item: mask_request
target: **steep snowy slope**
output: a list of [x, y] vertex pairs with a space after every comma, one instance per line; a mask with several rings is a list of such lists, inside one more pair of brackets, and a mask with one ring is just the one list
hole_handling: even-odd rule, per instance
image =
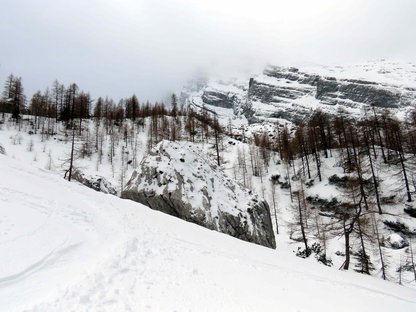
[[227, 311], [414, 311], [416, 307], [416, 291], [387, 282], [347, 272], [341, 272], [295, 258], [283, 250], [273, 250], [242, 241], [157, 212], [136, 203], [93, 191], [76, 183], [69, 183], [57, 175], [38, 169], [0, 154], [0, 311]]

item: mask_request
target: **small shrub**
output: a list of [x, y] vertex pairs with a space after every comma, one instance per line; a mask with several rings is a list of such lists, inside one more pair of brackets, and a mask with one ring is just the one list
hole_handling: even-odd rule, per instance
[[384, 220], [383, 222], [388, 228], [394, 232], [399, 233], [401, 233], [405, 235], [416, 235], [416, 232], [414, 231], [410, 231], [410, 230], [407, 225], [398, 221], [392, 222], [394, 221]]
[[404, 212], [408, 214], [410, 216], [414, 218], [416, 218], [416, 208], [410, 207], [412, 206], [406, 206], [408, 207], [404, 208]]
[[305, 183], [306, 187], [310, 188], [311, 187], [314, 185], [314, 180], [312, 179], [310, 180]]
[[347, 176], [339, 177], [338, 175], [334, 174], [328, 178], [329, 184], [344, 188], [348, 187], [347, 186], [348, 178]]
[[310, 256], [312, 252], [311, 248], [304, 248], [298, 247], [298, 249], [296, 253], [296, 257], [297, 256], [304, 259], [309, 257]]
[[280, 187], [282, 188], [280, 189], [289, 189], [290, 187], [290, 186], [289, 182], [282, 182]]
[[279, 184], [280, 182], [280, 175], [278, 174], [274, 174], [276, 175], [272, 175], [271, 178], [271, 182], [275, 185]]
[[311, 255], [314, 254], [316, 260], [321, 263], [327, 266], [331, 266], [333, 265], [332, 260], [328, 259], [326, 256], [326, 254], [322, 248], [321, 244], [314, 242], [310, 248], [303, 248], [299, 247], [297, 253], [296, 251], [296, 256], [303, 258], [307, 258]]
[[335, 198], [333, 198], [330, 200], [323, 199], [318, 196], [312, 197], [313, 196], [310, 196], [306, 197], [307, 202], [319, 209], [325, 211], [333, 211], [337, 209], [340, 205], [340, 202]]
[[393, 195], [389, 196], [381, 197], [380, 200], [381, 204], [394, 204], [395, 202], [396, 195]]

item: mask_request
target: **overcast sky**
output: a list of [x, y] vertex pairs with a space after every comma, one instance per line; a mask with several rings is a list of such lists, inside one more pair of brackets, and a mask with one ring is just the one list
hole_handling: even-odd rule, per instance
[[117, 100], [135, 94], [142, 100], [160, 100], [170, 92], [175, 91], [191, 76], [201, 72], [228, 75], [255, 73], [266, 63], [287, 65], [307, 63], [334, 64], [349, 64], [382, 58], [416, 62], [416, 0], [408, 0], [234, 0], [0, 0], [0, 80], [2, 84], [10, 73], [21, 76], [28, 96], [38, 89], [44, 89], [56, 79], [65, 84], [75, 82], [94, 97], [107, 95]]

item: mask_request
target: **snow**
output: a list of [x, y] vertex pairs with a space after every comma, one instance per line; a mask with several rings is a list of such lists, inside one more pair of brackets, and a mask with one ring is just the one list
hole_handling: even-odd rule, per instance
[[[301, 244], [291, 239], [297, 236], [293, 206], [288, 190], [276, 186], [277, 210], [279, 232], [276, 251], [249, 244], [158, 213], [140, 205], [90, 190], [83, 186], [63, 180], [63, 160], [68, 157], [70, 145], [61, 129], [55, 137], [43, 138], [40, 134], [28, 135], [30, 129], [25, 122], [19, 128], [10, 121], [0, 125], [0, 145], [6, 150], [6, 156], [0, 155], [0, 311], [111, 311], [140, 310], [163, 311], [183, 310], [212, 311], [257, 310], [310, 311], [345, 310], [354, 308], [359, 311], [415, 311], [415, 291], [406, 287], [415, 287], [413, 272], [405, 271], [401, 274], [403, 287], [398, 287], [398, 266], [407, 262], [408, 252], [404, 249], [393, 249], [383, 245], [382, 250], [388, 262], [388, 282], [380, 281], [380, 265], [376, 250], [368, 250], [376, 270], [368, 278], [352, 271], [355, 259], [351, 262], [351, 272], [338, 272], [346, 257], [336, 253], [345, 249], [342, 235], [328, 238], [326, 250], [334, 264], [331, 269], [318, 264], [314, 258], [300, 259], [293, 254]], [[270, 177], [274, 174], [280, 174], [284, 180], [286, 169], [275, 154], [261, 177], [251, 176], [249, 145], [225, 136], [222, 156], [222, 167], [229, 176], [242, 182], [241, 172], [237, 168], [241, 151], [246, 153], [248, 187], [269, 201], [272, 212], [272, 222], [275, 226]], [[385, 220], [402, 222], [412, 231], [416, 229], [416, 220], [403, 213], [405, 197], [397, 165], [385, 166], [380, 157], [375, 163], [383, 196], [396, 195], [394, 203], [382, 206], [386, 213], [379, 219], [380, 233], [385, 240], [393, 233], [381, 223]], [[107, 158], [112, 135], [104, 135], [104, 159], [100, 164], [96, 154], [76, 161], [76, 166], [91, 175], [99, 174], [112, 182], [117, 189], [129, 179], [134, 168], [126, 162], [134, 157], [132, 141], [125, 148], [128, 153], [122, 170], [122, 143], [117, 144], [112, 165]], [[334, 197], [342, 200], [342, 192], [328, 183], [327, 177], [336, 174], [342, 178], [344, 171], [334, 162], [338, 157], [334, 149], [334, 156], [321, 159], [324, 179], [319, 183], [312, 165], [313, 186], [305, 189], [306, 195], [330, 200]], [[136, 164], [146, 153], [147, 127], [138, 129]], [[241, 129], [246, 137], [253, 132], [274, 132], [277, 125], [262, 123]], [[84, 121], [91, 140], [95, 134], [94, 121]], [[202, 152], [214, 154], [211, 143], [199, 142]], [[319, 241], [311, 229], [307, 234], [310, 243]], [[353, 251], [359, 250], [358, 240], [351, 240]], [[297, 159], [297, 168], [302, 166]]]
[[405, 240], [399, 234], [395, 233], [394, 233], [390, 235], [389, 235], [386, 240], [389, 245], [394, 248], [397, 249], [403, 248], [406, 244]]
[[324, 76], [335, 77], [339, 79], [358, 79], [376, 82], [385, 85], [389, 85], [414, 88], [416, 84], [416, 65], [412, 63], [381, 59], [379, 60], [370, 61], [360, 64], [351, 64], [343, 66], [330, 66], [316, 65], [302, 66], [302, 71], [317, 74]]
[[283, 88], [294, 89], [292, 90], [300, 89], [304, 91], [307, 91], [311, 93], [315, 93], [316, 88], [312, 86], [308, 85], [302, 84], [296, 81], [292, 81], [287, 79], [280, 79], [263, 74], [256, 76], [255, 78], [257, 82], [262, 83], [269, 85], [278, 87]]
[[274, 311], [278, 309], [284, 311], [413, 311], [416, 307], [416, 291], [390, 283], [348, 272], [341, 272], [296, 258], [285, 250], [274, 250], [244, 242], [152, 210], [136, 203], [93, 191], [78, 184], [65, 181], [60, 176], [18, 161], [0, 154], [0, 213], [1, 223], [0, 250], [0, 306], [3, 311], [230, 311]]
[[[298, 245], [288, 239], [292, 217], [290, 200], [286, 191], [278, 189], [280, 233], [276, 238], [278, 246], [276, 251], [238, 240], [223, 234], [217, 233], [152, 210], [142, 205], [91, 190], [81, 185], [64, 181], [58, 164], [68, 151], [69, 144], [58, 139], [41, 140], [39, 135], [32, 136], [5, 127], [0, 132], [0, 144], [7, 150], [7, 155], [0, 155], [0, 281], [0, 306], [2, 311], [197, 311], [276, 311], [352, 311], [414, 311], [416, 307], [416, 290], [350, 272], [342, 272], [318, 264], [312, 259], [299, 259], [292, 254]], [[119, 177], [120, 158], [115, 157], [115, 169], [105, 159], [99, 167], [94, 156], [90, 159], [78, 160], [79, 165], [92, 174], [97, 172], [116, 183]], [[225, 165], [231, 171], [239, 149], [247, 149], [246, 144], [233, 140], [234, 144], [224, 153]], [[324, 198], [325, 193], [337, 196], [337, 190], [328, 188], [326, 180], [308, 190]], [[270, 187], [254, 177], [252, 186], [270, 198]], [[328, 176], [339, 171], [330, 160], [324, 161], [322, 169]], [[282, 167], [273, 165], [263, 180], [267, 181], [271, 174], [284, 171]], [[342, 250], [342, 243], [336, 239], [330, 242], [329, 250]], [[45, 170], [50, 156], [54, 162], [50, 170]], [[391, 255], [391, 261], [396, 264], [399, 253]], [[342, 259], [333, 259], [336, 268]], [[208, 151], [209, 143], [201, 147]], [[145, 134], [141, 134], [140, 140], [145, 141]], [[32, 141], [33, 149], [28, 151]]]

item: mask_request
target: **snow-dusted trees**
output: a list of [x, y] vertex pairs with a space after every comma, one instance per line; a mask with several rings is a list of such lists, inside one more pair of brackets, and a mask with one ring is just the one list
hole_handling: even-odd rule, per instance
[[305, 229], [306, 226], [305, 221], [306, 223], [306, 214], [307, 206], [305, 196], [303, 180], [301, 177], [298, 182], [299, 182], [299, 185], [296, 191], [292, 192], [296, 198], [297, 214], [297, 218], [300, 229], [301, 230], [302, 240], [305, 246], [304, 254], [307, 258], [310, 254], [310, 247], [309, 247]]
[[211, 126], [213, 130], [215, 142], [216, 157], [217, 161], [217, 165], [220, 166], [220, 143], [222, 135], [223, 130], [220, 124], [219, 123], [216, 115], [214, 115]]
[[131, 97], [126, 99], [125, 102], [125, 117], [130, 119], [134, 122], [138, 116], [140, 108], [138, 99], [136, 95], [134, 95]]
[[194, 142], [195, 142], [195, 137], [197, 133], [196, 131], [197, 127], [197, 123], [196, 114], [193, 110], [192, 107], [189, 106], [185, 117], [185, 130], [187, 131], [188, 135], [188, 140]]
[[[48, 137], [53, 131], [53, 126], [50, 119], [55, 119], [53, 120], [54, 124], [56, 115], [55, 106], [52, 101], [50, 94], [47, 89], [44, 93], [37, 91], [32, 97], [29, 106], [29, 113], [34, 116], [34, 121], [33, 126], [35, 134], [41, 125], [41, 131], [42, 135], [46, 134]], [[46, 126], [45, 123], [45, 118], [46, 120]]]
[[52, 94], [51, 96], [53, 104], [55, 108], [55, 118], [57, 122], [59, 118], [59, 113], [63, 108], [64, 99], [65, 87], [56, 80], [53, 82], [52, 89]]
[[178, 103], [176, 94], [173, 93], [171, 96], [171, 115], [176, 121], [179, 112], [178, 111]]
[[12, 74], [8, 76], [8, 77], [5, 83], [1, 98], [1, 108], [3, 115], [4, 120], [4, 113], [12, 113], [12, 118], [18, 122], [21, 113], [24, 109], [26, 100], [25, 96], [21, 77], [17, 77]]
[[286, 170], [286, 176], [289, 189], [290, 193], [291, 201], [293, 201], [291, 181], [290, 174], [290, 167], [292, 166], [293, 156], [294, 158], [293, 144], [291, 144], [291, 140], [289, 130], [287, 126], [285, 126], [282, 131], [279, 135], [278, 141], [280, 153], [280, 155], [285, 164]]

